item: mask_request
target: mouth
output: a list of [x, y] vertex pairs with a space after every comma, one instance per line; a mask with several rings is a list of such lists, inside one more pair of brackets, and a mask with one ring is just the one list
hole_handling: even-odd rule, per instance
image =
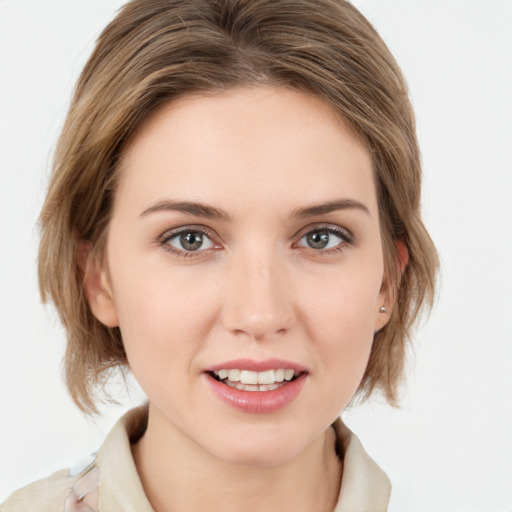
[[274, 413], [286, 407], [296, 400], [308, 382], [309, 371], [305, 367], [294, 362], [281, 359], [268, 359], [260, 361], [244, 358], [224, 362], [205, 369], [203, 374], [206, 378], [206, 382], [214, 395], [226, 404], [245, 413]]
[[289, 368], [282, 368], [270, 369], [263, 371], [255, 371], [243, 369], [229, 368], [231, 369], [221, 369], [207, 372], [213, 379], [227, 386], [241, 391], [256, 392], [267, 392], [276, 390], [294, 381], [306, 372], [296, 370]]

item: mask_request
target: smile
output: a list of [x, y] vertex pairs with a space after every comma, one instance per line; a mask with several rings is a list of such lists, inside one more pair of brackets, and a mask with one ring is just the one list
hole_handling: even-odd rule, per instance
[[212, 376], [217, 380], [230, 387], [243, 391], [249, 391], [253, 392], [257, 391], [264, 392], [275, 390], [298, 377], [302, 373], [293, 369], [277, 368], [264, 371], [254, 371], [239, 369], [223, 369], [211, 372]]
[[264, 361], [256, 361], [249, 359], [237, 359], [207, 368], [203, 373], [206, 383], [215, 396], [230, 407], [245, 413], [274, 413], [288, 406], [297, 399], [309, 379], [309, 370], [300, 364], [280, 359], [268, 359]]

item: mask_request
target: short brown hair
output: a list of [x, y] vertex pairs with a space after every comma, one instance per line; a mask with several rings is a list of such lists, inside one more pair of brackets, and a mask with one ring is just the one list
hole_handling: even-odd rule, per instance
[[[422, 222], [420, 212], [421, 167], [414, 118], [405, 81], [391, 53], [368, 21], [346, 0], [134, 0], [125, 5], [99, 37], [94, 51], [81, 74], [56, 151], [48, 193], [40, 218], [42, 236], [39, 255], [39, 278], [42, 297], [54, 301], [67, 332], [66, 381], [73, 398], [82, 411], [96, 411], [94, 391], [100, 389], [111, 369], [128, 363], [119, 329], [105, 327], [92, 314], [83, 290], [83, 271], [77, 262], [80, 243], [86, 240], [95, 251], [103, 251], [124, 144], [146, 118], [163, 103], [193, 92], [224, 90], [243, 85], [263, 84], [294, 89], [320, 98], [330, 105], [361, 139], [372, 155], [380, 212], [386, 280], [397, 301], [388, 324], [375, 335], [369, 362], [358, 391], [364, 398], [379, 388], [391, 403], [395, 403], [411, 328], [423, 304], [432, 304], [438, 262], [435, 248]], [[407, 247], [409, 258], [405, 271], [395, 244], [398, 239]]]

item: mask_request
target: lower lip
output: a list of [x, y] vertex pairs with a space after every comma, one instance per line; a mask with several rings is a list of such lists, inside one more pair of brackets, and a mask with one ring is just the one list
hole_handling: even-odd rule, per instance
[[245, 391], [230, 387], [217, 380], [210, 375], [205, 373], [206, 378], [215, 395], [232, 407], [241, 411], [251, 413], [270, 413], [275, 412], [283, 408], [292, 402], [300, 393], [304, 385], [307, 374], [302, 374], [294, 380], [287, 383], [274, 390], [268, 391]]

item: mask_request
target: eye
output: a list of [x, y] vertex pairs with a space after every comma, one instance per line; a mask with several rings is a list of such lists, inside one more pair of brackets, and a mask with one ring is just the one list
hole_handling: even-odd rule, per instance
[[351, 239], [350, 235], [340, 228], [330, 227], [323, 227], [317, 229], [311, 230], [301, 237], [297, 245], [303, 247], [307, 247], [319, 251], [328, 251], [331, 249], [337, 249], [341, 250], [342, 246], [351, 243]]
[[210, 237], [203, 231], [195, 229], [184, 229], [180, 231], [172, 233], [164, 238], [161, 242], [174, 252], [183, 253], [199, 252], [205, 250], [213, 248], [214, 244]]

